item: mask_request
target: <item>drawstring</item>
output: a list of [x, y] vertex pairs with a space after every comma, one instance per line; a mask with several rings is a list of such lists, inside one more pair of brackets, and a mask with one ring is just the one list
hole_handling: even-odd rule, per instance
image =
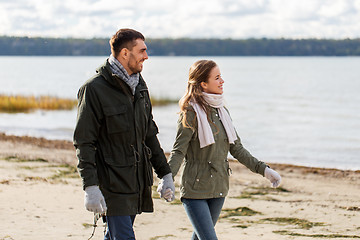
[[146, 157], [150, 159], [152, 154], [152, 153], [151, 149], [144, 144], [144, 149], [146, 156]]
[[[143, 143], [143, 152], [145, 160], [144, 159], [145, 169], [145, 175], [147, 183], [148, 186], [152, 186], [153, 182], [153, 179], [152, 174], [153, 174], [151, 165], [150, 161], [151, 155], [152, 154], [151, 149], [144, 144], [144, 141]], [[139, 166], [138, 165], [141, 159], [141, 156], [139, 152], [135, 149], [134, 145], [131, 145], [135, 159], [135, 166]]]
[[227, 171], [229, 177], [232, 173], [232, 169], [230, 167], [228, 159], [225, 159], [225, 161], [227, 164]]
[[150, 160], [152, 156], [152, 152], [150, 148], [146, 146], [144, 142], [143, 143], [143, 150], [145, 161], [145, 171], [146, 177], [148, 184], [148, 186], [152, 186], [153, 184], [153, 177], [152, 166]]
[[131, 145], [132, 149], [133, 149], [133, 153], [135, 158], [135, 165], [137, 165], [140, 161], [140, 157], [141, 159], [140, 155], [136, 150], [134, 146], [135, 145]]

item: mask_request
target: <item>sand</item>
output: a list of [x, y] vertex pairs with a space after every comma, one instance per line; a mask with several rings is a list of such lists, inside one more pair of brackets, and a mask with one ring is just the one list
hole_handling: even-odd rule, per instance
[[[311, 168], [271, 163], [271, 167], [280, 173], [283, 180], [279, 189], [271, 189], [268, 181], [260, 175], [251, 172], [235, 161], [231, 161], [232, 174], [230, 182], [230, 192], [227, 198], [216, 229], [219, 239], [264, 239], [268, 240], [297, 239], [360, 239], [360, 171], [344, 171], [333, 169]], [[42, 239], [88, 239], [93, 231], [93, 214], [85, 210], [83, 203], [84, 193], [75, 167], [77, 162], [72, 144], [66, 141], [51, 141], [39, 138], [7, 136], [0, 133], [0, 215], [1, 219], [0, 230], [0, 240]], [[155, 212], [137, 215], [134, 227], [137, 239], [142, 240], [169, 239], [190, 239], [192, 227], [179, 200], [171, 204], [159, 199], [158, 194], [154, 191]], [[100, 219], [93, 239], [103, 239], [103, 227]], [[178, 186], [179, 175], [175, 180]]]

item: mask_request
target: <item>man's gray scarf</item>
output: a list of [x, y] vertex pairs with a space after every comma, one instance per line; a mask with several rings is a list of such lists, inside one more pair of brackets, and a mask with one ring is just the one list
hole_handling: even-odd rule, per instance
[[135, 94], [135, 89], [139, 82], [139, 73], [135, 73], [130, 76], [129, 75], [126, 70], [118, 60], [111, 54], [108, 61], [109, 61], [110, 67], [113, 73], [114, 74], [120, 78], [129, 85], [133, 95]]

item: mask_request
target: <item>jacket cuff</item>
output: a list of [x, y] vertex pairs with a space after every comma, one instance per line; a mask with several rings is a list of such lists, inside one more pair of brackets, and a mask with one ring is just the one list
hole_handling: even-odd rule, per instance
[[169, 165], [166, 162], [166, 166], [165, 163], [163, 167], [162, 165], [162, 168], [157, 171], [156, 172], [159, 178], [161, 179], [166, 175], [171, 173], [172, 176], [172, 173]]
[[262, 162], [261, 166], [259, 168], [258, 173], [262, 175], [263, 176], [265, 176], [265, 171], [266, 167], [270, 167], [269, 166]]

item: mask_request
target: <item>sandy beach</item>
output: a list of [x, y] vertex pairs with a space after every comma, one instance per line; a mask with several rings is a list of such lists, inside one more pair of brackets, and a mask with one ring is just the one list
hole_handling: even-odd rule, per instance
[[[273, 189], [265, 178], [251, 172], [235, 161], [231, 161], [232, 174], [230, 182], [230, 192], [216, 228], [219, 239], [223, 240], [244, 239], [264, 239], [268, 240], [303, 239], [360, 239], [360, 171], [345, 171], [334, 169], [311, 168], [280, 164], [270, 164], [270, 166], [281, 174], [283, 180], [279, 189]], [[88, 239], [93, 231], [93, 214], [85, 210], [83, 203], [84, 193], [81, 186], [81, 180], [77, 173], [75, 152], [71, 142], [50, 140], [27, 137], [17, 137], [0, 134], [0, 215], [2, 222], [0, 226], [0, 240], [10, 240], [35, 239], [39, 240], [60, 239]], [[154, 188], [154, 196], [155, 212], [138, 215], [135, 221], [136, 238], [140, 240], [190, 239], [192, 227], [179, 200], [170, 204], [160, 199]], [[103, 239], [103, 227], [100, 219], [93, 239]], [[178, 187], [180, 175], [176, 179]]]

